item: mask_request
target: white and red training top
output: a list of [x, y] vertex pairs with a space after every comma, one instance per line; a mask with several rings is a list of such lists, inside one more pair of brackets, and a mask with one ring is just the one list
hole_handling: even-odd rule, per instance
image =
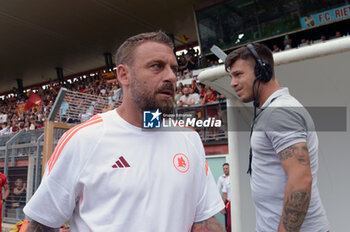
[[48, 163], [41, 185], [24, 209], [25, 214], [36, 221], [50, 227], [57, 228], [70, 219], [73, 231], [131, 231], [188, 232], [193, 223], [207, 219], [220, 211], [224, 206], [205, 158], [204, 148], [198, 134], [193, 131], [181, 131], [143, 130], [130, 124], [120, 117], [115, 110], [94, 117], [88, 121], [73, 128], [64, 134], [57, 146]]

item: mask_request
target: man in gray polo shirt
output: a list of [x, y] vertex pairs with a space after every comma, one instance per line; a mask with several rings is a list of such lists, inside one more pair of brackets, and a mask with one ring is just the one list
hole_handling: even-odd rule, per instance
[[329, 230], [329, 226], [325, 211], [322, 204], [317, 186], [318, 152], [318, 140], [313, 121], [305, 108], [293, 97], [289, 93], [288, 88], [281, 88], [279, 83], [274, 74], [274, 63], [272, 54], [269, 48], [261, 44], [255, 43], [235, 50], [229, 54], [225, 62], [225, 67], [232, 79], [231, 85], [242, 102], [253, 102], [256, 110], [252, 126], [250, 166], [252, 194], [256, 209], [256, 228], [257, 232], [284, 231], [325, 232]]

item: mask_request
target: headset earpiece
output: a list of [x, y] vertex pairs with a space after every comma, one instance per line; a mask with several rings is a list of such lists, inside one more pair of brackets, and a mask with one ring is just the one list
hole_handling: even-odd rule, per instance
[[262, 61], [262, 65], [259, 67], [262, 67], [260, 71], [261, 75], [261, 80], [265, 82], [267, 82], [271, 80], [273, 74], [272, 71], [272, 67], [267, 61], [263, 60]]
[[254, 69], [255, 73], [256, 79], [261, 81], [266, 82], [270, 81], [272, 77], [272, 66], [266, 61], [261, 59], [252, 44], [248, 44], [247, 46], [248, 50], [252, 53], [256, 61], [256, 64]]

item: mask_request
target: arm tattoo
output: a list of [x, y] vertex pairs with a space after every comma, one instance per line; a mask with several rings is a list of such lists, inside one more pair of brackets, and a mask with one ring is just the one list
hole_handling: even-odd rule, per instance
[[308, 190], [298, 190], [300, 191], [295, 191], [291, 193], [288, 197], [284, 206], [284, 210], [283, 225], [287, 232], [297, 232], [300, 230], [308, 209], [310, 200], [310, 191]]
[[193, 224], [191, 231], [192, 232], [225, 232], [224, 228], [222, 226], [218, 220], [213, 216], [213, 217], [201, 222], [197, 222]]
[[295, 156], [301, 165], [307, 166], [311, 164], [310, 163], [308, 156], [308, 150], [307, 146], [299, 144], [298, 145], [294, 145], [290, 146], [278, 153], [278, 158], [282, 161], [287, 160], [287, 159], [292, 157]]
[[32, 220], [29, 225], [27, 229], [26, 228], [26, 232], [54, 232], [56, 231], [55, 228], [51, 228], [41, 224], [33, 220]]
[[306, 166], [310, 164], [308, 157], [308, 149], [305, 145], [303, 146], [302, 146], [300, 151], [297, 155], [297, 160], [298, 158], [299, 163]]
[[280, 160], [286, 160], [294, 155], [293, 154], [293, 153], [296, 148], [293, 144], [292, 146], [290, 146], [278, 153], [278, 156]]

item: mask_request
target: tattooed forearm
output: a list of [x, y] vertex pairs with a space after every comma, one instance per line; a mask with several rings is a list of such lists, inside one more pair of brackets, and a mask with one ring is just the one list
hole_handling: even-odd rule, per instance
[[297, 232], [300, 230], [308, 209], [310, 200], [310, 190], [298, 190], [300, 191], [295, 191], [290, 194], [287, 199], [284, 206], [283, 219], [283, 225], [286, 231], [291, 232]]
[[224, 228], [222, 226], [218, 220], [213, 216], [213, 217], [201, 222], [194, 223], [191, 230], [193, 232], [225, 232]]
[[303, 143], [301, 144], [297, 144], [290, 146], [278, 153], [278, 156], [281, 161], [283, 161], [295, 156], [299, 162], [301, 164], [306, 166], [310, 164], [309, 158], [308, 155], [308, 150], [307, 146]]
[[41, 224], [33, 220], [32, 220], [29, 225], [27, 229], [26, 228], [26, 232], [52, 232], [57, 231], [53, 228], [51, 228]]

